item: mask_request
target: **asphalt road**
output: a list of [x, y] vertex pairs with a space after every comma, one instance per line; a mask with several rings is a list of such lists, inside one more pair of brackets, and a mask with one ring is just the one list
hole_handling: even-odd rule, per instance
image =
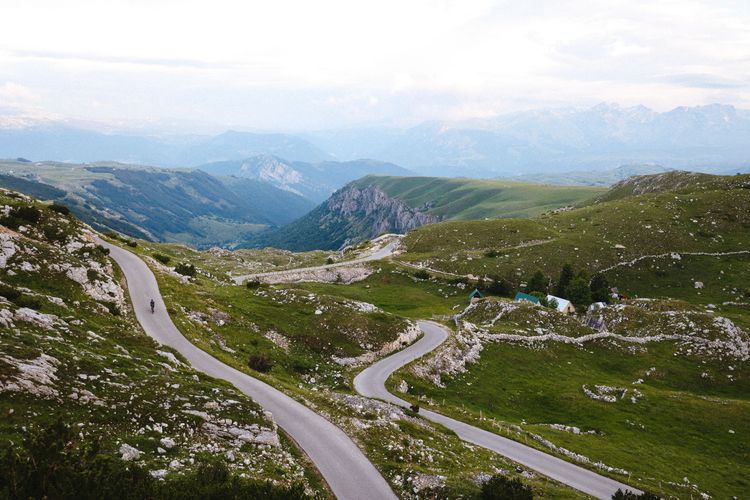
[[232, 278], [236, 284], [241, 284], [249, 279], [288, 274], [293, 273], [295, 274], [307, 271], [314, 271], [333, 268], [349, 266], [362, 263], [384, 259], [391, 256], [400, 243], [400, 239], [396, 239], [369, 255], [359, 258], [327, 265], [309, 267], [259, 273], [237, 276]]
[[[520, 443], [431, 411], [420, 408], [419, 413], [422, 417], [451, 429], [463, 440], [496, 452], [514, 461], [571, 487], [598, 498], [609, 499], [619, 489], [641, 492], [637, 489], [603, 476]], [[396, 370], [436, 348], [448, 337], [448, 330], [443, 326], [429, 321], [419, 321], [419, 327], [425, 335], [409, 347], [379, 361], [358, 374], [354, 381], [355, 390], [360, 394], [367, 397], [376, 398], [402, 406], [410, 406], [407, 402], [388, 392], [385, 387], [386, 380]]]
[[[147, 334], [162, 344], [174, 348], [186, 358], [195, 369], [213, 377], [227, 380], [273, 414], [277, 423], [304, 451], [316, 466], [338, 499], [376, 500], [397, 498], [384, 478], [348, 436], [338, 427], [300, 403], [265, 383], [249, 376], [223, 363], [192, 344], [181, 334], [170, 319], [153, 274], [144, 262], [131, 252], [102, 241], [102, 245], [110, 250], [110, 255], [121, 268], [127, 280], [129, 293], [139, 322]], [[150, 313], [149, 302], [152, 297], [156, 303], [155, 313]]]

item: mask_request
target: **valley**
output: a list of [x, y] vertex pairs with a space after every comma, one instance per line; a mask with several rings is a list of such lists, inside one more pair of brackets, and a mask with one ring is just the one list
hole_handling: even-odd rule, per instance
[[232, 0], [67, 2], [2, 0], [0, 35], [0, 500], [737, 500], [750, 498], [750, 62], [750, 9], [740, 0], [534, 1], [237, 2]]
[[[475, 446], [428, 418], [435, 412], [522, 444], [632, 487], [668, 497], [740, 495], [749, 486], [744, 482], [747, 399], [748, 327], [746, 278], [750, 274], [747, 235], [748, 177], [698, 176], [672, 172], [627, 180], [607, 191], [571, 193], [578, 207], [557, 198], [563, 209], [541, 209], [527, 218], [433, 222], [408, 232], [361, 243], [342, 251], [292, 252], [273, 248], [205, 251], [105, 233], [107, 241], [137, 254], [151, 268], [175, 327], [195, 346], [233, 369], [266, 383], [325, 418], [347, 435], [400, 498], [422, 498], [436, 493], [450, 497], [477, 494], [484, 478], [498, 473], [522, 479], [541, 498], [579, 498], [580, 491], [540, 474], [533, 464], [522, 466], [489, 449]], [[539, 271], [553, 294], [558, 274], [565, 263], [586, 274], [586, 289], [597, 272], [621, 295], [598, 313], [589, 313], [576, 298], [577, 318], [511, 298]], [[387, 390], [419, 408], [418, 412], [392, 404], [393, 398], [366, 392], [385, 402], [358, 395], [356, 377], [367, 367], [419, 340], [421, 320], [433, 320], [448, 332], [447, 340], [388, 378]], [[302, 472], [304, 488], [320, 488], [313, 473]], [[401, 196], [414, 205], [422, 203], [418, 189]], [[477, 287], [485, 296], [470, 305], [468, 293]], [[639, 245], [629, 244], [645, 231], [652, 235]], [[452, 194], [456, 184], [436, 184]], [[377, 178], [389, 190], [389, 178]]]

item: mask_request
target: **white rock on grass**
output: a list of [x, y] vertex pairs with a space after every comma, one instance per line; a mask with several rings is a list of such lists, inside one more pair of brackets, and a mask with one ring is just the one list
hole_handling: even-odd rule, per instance
[[18, 251], [18, 247], [14, 244], [14, 238], [11, 234], [2, 232], [0, 234], [0, 268], [5, 269], [7, 265], [8, 260]]
[[175, 446], [175, 442], [172, 438], [166, 437], [161, 439], [160, 440], [160, 445], [165, 448], [167, 449], [171, 449]]
[[398, 391], [401, 393], [407, 393], [409, 388], [409, 387], [406, 381], [402, 380], [399, 385], [398, 387]]
[[58, 320], [58, 317], [54, 315], [41, 313], [29, 308], [21, 307], [15, 313], [15, 318], [16, 320], [28, 322], [46, 329], [52, 329]]
[[119, 450], [122, 460], [127, 461], [135, 460], [139, 459], [141, 455], [141, 451], [123, 442]]

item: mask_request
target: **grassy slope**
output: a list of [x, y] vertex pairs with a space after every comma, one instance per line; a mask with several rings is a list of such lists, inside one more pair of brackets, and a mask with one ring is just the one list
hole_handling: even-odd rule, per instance
[[[16, 446], [25, 435], [47, 427], [58, 419], [74, 427], [82, 439], [99, 441], [103, 453], [117, 455], [121, 443], [126, 443], [143, 452], [138, 462], [149, 470], [170, 469], [169, 463], [176, 460], [185, 468], [191, 468], [191, 459], [219, 454], [234, 447], [230, 440], [203, 432], [203, 418], [188, 414], [184, 410], [206, 411], [212, 420], [228, 418], [243, 426], [255, 424], [266, 427], [272, 426], [257, 404], [227, 384], [201, 375], [158, 354], [156, 344], [141, 331], [126, 302], [118, 315], [108, 311], [118, 299], [95, 300], [56, 266], [83, 268], [89, 284], [95, 280], [113, 283], [122, 281], [121, 275], [84, 235], [82, 226], [73, 218], [56, 213], [37, 203], [42, 215], [38, 223], [26, 223], [25, 236], [10, 232], [0, 224], [0, 233], [10, 234], [17, 251], [0, 271], [0, 279], [4, 285], [25, 289], [24, 295], [38, 300], [37, 311], [56, 323], [49, 329], [18, 317], [20, 306], [0, 298], [0, 311], [16, 316], [0, 338], [0, 447]], [[315, 473], [292, 445], [286, 441], [282, 448], [246, 444], [234, 451], [238, 461], [229, 465], [255, 477], [289, 483], [304, 480], [314, 489], [323, 489]], [[48, 381], [24, 375], [15, 365], [35, 361], [43, 354], [52, 358], [56, 368]], [[0, 206], [30, 206], [30, 200], [0, 191]], [[171, 437], [177, 445], [163, 453], [158, 453], [159, 439]], [[46, 228], [57, 228], [66, 239], [49, 240], [42, 231]], [[17, 391], [9, 388], [21, 380], [30, 381], [35, 388]], [[33, 394], [39, 390], [45, 391], [41, 397]], [[241, 464], [246, 459], [252, 469]]]
[[535, 216], [548, 210], [576, 204], [601, 193], [603, 189], [579, 186], [567, 187], [498, 180], [482, 180], [453, 178], [368, 176], [355, 183], [360, 186], [375, 185], [390, 196], [401, 200], [413, 208], [427, 208], [428, 213], [447, 219], [458, 219], [465, 220], [504, 217], [510, 218]]
[[[504, 343], [487, 344], [478, 363], [468, 365], [468, 373], [443, 378], [445, 389], [404, 371], [389, 382], [395, 386], [402, 377], [410, 382], [414, 395], [427, 395], [439, 410], [491, 428], [488, 418], [495, 418], [506, 431], [513, 423], [583, 455], [632, 472], [649, 490], [682, 497], [697, 491], [683, 482], [685, 476], [699, 490], [721, 497], [744, 496], [750, 490], [747, 416], [750, 411], [748, 362], [677, 353], [676, 344], [665, 342], [630, 349], [605, 341], [586, 344], [584, 348], [551, 343], [537, 349]], [[450, 222], [418, 229], [407, 237], [408, 251], [403, 260], [425, 262], [434, 268], [465, 274], [505, 276], [518, 283], [540, 268], [555, 279], [563, 262], [592, 272], [641, 255], [693, 251], [721, 252], [750, 249], [749, 176], [726, 178], [699, 176], [692, 183], [673, 178], [651, 193], [632, 198], [633, 186], [620, 186], [610, 197], [612, 201], [529, 220], [470, 222]], [[703, 311], [710, 303], [716, 312], [748, 330], [750, 255], [713, 257], [680, 255], [645, 259], [631, 266], [618, 267], [606, 272], [610, 283], [632, 296], [681, 299]], [[581, 385], [601, 384], [630, 388], [639, 377], [646, 381], [636, 387], [646, 395], [636, 405], [626, 401], [610, 404], [594, 401], [582, 395]], [[500, 320], [493, 331], [511, 332], [540, 325], [530, 317], [529, 323]], [[604, 433], [578, 436], [540, 425], [556, 423]], [[652, 332], [648, 318], [626, 324]], [[560, 321], [552, 324], [552, 331], [571, 335]], [[675, 307], [670, 301], [656, 302], [669, 311]], [[487, 250], [497, 250], [498, 257], [484, 256]], [[651, 366], [657, 368], [653, 377], [645, 376]], [[702, 281], [706, 287], [697, 290], [693, 282]]]
[[[503, 220], [463, 222], [454, 221], [422, 227], [409, 234], [405, 240], [408, 250], [403, 259], [411, 261], [430, 261], [435, 268], [460, 273], [512, 275], [519, 267], [524, 277], [539, 268], [555, 276], [564, 262], [573, 261], [592, 272], [645, 255], [690, 251], [720, 252], [747, 249], [750, 242], [750, 213], [744, 208], [750, 205], [750, 188], [730, 189], [733, 184], [720, 189], [659, 193], [619, 199], [611, 202], [594, 204], [574, 210], [544, 215], [528, 220]], [[743, 176], [735, 182], [750, 185], [750, 176]], [[493, 249], [497, 256], [488, 258], [484, 253]]]

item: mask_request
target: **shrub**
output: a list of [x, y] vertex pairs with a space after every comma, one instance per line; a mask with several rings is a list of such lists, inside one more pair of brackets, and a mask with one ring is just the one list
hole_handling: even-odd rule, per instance
[[273, 366], [273, 363], [269, 357], [264, 354], [254, 354], [249, 357], [248, 362], [248, 366], [252, 369], [258, 372], [262, 373], [266, 373], [270, 371]]
[[67, 235], [63, 229], [55, 226], [48, 226], [43, 227], [42, 231], [46, 240], [53, 243], [57, 242], [64, 243], [67, 239]]
[[62, 204], [56, 203], [58, 202], [54, 202], [47, 208], [50, 210], [58, 213], [64, 215], [69, 215], [70, 213], [70, 209], [66, 206]]
[[333, 257], [329, 256], [326, 260], [326, 264], [329, 265], [333, 264], [334, 262], [334, 261]]
[[315, 369], [315, 364], [313, 361], [306, 358], [294, 358], [291, 363], [291, 367], [294, 372], [301, 374], [306, 373], [311, 371]]
[[95, 281], [100, 279], [100, 276], [98, 272], [94, 269], [87, 269], [87, 277], [89, 281]]
[[41, 214], [40, 210], [34, 206], [19, 206], [14, 209], [11, 213], [11, 215], [28, 223], [35, 224], [40, 220]]
[[612, 497], [613, 500], [660, 500], [658, 496], [648, 492], [644, 492], [640, 494], [637, 494], [629, 490], [618, 489], [618, 490]]
[[196, 274], [196, 269], [194, 265], [190, 263], [181, 262], [177, 265], [174, 270], [176, 272], [185, 276], [194, 277]]
[[110, 313], [111, 314], [115, 316], [119, 316], [121, 315], [121, 311], [117, 304], [112, 302], [106, 302], [105, 305]]
[[137, 241], [133, 240], [128, 240], [127, 242], [126, 240], [126, 245], [130, 247], [135, 248], [138, 246]]
[[107, 248], [101, 245], [97, 245], [96, 248], [96, 252], [103, 256], [107, 256], [110, 254], [110, 250]]
[[154, 259], [161, 263], [165, 265], [169, 263], [171, 259], [170, 257], [164, 254], [160, 253], [155, 253], [152, 255]]
[[251, 279], [246, 282], [246, 287], [249, 289], [254, 289], [258, 288], [263, 284], [257, 279]]
[[19, 307], [23, 307], [31, 309], [38, 310], [41, 308], [41, 300], [37, 297], [32, 296], [28, 295], [21, 295], [12, 301]]
[[119, 239], [119, 235], [113, 231], [107, 231], [102, 233], [104, 236], [117, 240]]
[[484, 256], [489, 258], [493, 258], [497, 257], [502, 254], [497, 250], [493, 249], [491, 249], [484, 252]]
[[100, 452], [99, 442], [91, 440], [81, 442], [78, 435], [69, 427], [59, 421], [41, 432], [31, 433], [25, 438], [22, 446], [0, 448], [0, 498], [55, 498], [96, 499], [100, 498], [174, 500], [185, 498], [242, 498], [278, 500], [285, 499], [298, 500], [306, 498], [303, 487], [298, 484], [290, 487], [276, 486], [271, 483], [242, 478], [231, 473], [223, 461], [216, 459], [199, 461], [195, 470], [161, 481], [155, 480], [143, 467]]
[[10, 301], [14, 301], [21, 296], [21, 292], [14, 287], [9, 285], [4, 284], [0, 284], [0, 296], [4, 297]]
[[36, 297], [22, 294], [21, 291], [10, 285], [0, 284], [0, 296], [4, 297], [11, 302], [15, 304], [19, 307], [25, 307], [37, 310], [41, 307], [41, 301]]
[[413, 276], [418, 279], [422, 280], [426, 280], [430, 279], [431, 276], [428, 271], [424, 270], [425, 269], [420, 269], [413, 273]]
[[483, 485], [479, 497], [483, 500], [530, 500], [533, 498], [532, 489], [517, 478], [512, 479], [501, 475], [495, 475]]

